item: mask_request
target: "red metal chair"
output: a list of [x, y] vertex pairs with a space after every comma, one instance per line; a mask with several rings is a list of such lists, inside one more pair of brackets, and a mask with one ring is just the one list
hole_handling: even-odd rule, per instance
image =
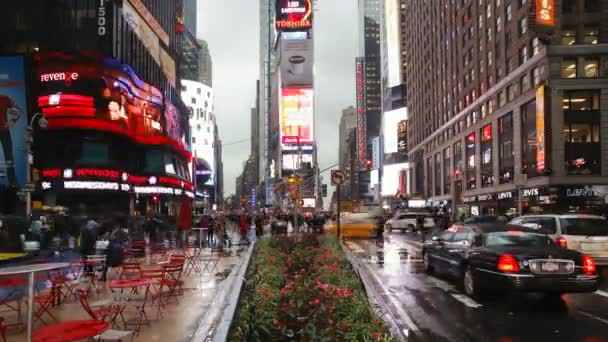
[[0, 317], [0, 336], [2, 337], [2, 341], [5, 342], [7, 342], [6, 333], [6, 327], [4, 324], [4, 318], [2, 317]]
[[120, 279], [128, 279], [139, 278], [141, 275], [141, 265], [137, 262], [124, 262], [121, 266]]
[[164, 269], [141, 269], [141, 278], [150, 280], [154, 283], [150, 292], [149, 296], [151, 305], [157, 305], [157, 315], [160, 320], [162, 317], [162, 310], [165, 307], [162, 298], [163, 289], [165, 285], [163, 281], [165, 278], [165, 273]]
[[121, 316], [123, 322], [125, 321], [122, 315], [121, 310], [118, 306], [112, 305], [96, 308], [91, 307], [88, 299], [90, 292], [78, 288], [77, 292], [80, 303], [83, 308], [92, 319], [98, 320], [107, 321], [112, 324], [112, 327], [115, 327], [118, 316]]
[[55, 287], [52, 287], [49, 293], [45, 294], [38, 295], [34, 297], [34, 302], [39, 306], [35, 309], [34, 316], [34, 322], [39, 321], [43, 323], [44, 325], [48, 325], [46, 321], [42, 318], [45, 314], [51, 318], [57, 323], [57, 318], [50, 312], [50, 308], [54, 303], [58, 293], [59, 289]]
[[[180, 294], [180, 289], [183, 294], [183, 289], [181, 286], [182, 282], [181, 278], [184, 268], [184, 264], [178, 264], [174, 263], [172, 264], [164, 265], [162, 266], [164, 273], [164, 278], [161, 282], [161, 291], [160, 295], [166, 295], [167, 302], [171, 296], [175, 298], [177, 304], [179, 304], [178, 297]], [[165, 292], [164, 288], [168, 289]]]

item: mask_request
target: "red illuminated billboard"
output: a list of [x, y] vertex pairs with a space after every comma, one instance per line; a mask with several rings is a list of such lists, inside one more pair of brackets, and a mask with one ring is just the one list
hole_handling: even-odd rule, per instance
[[312, 0], [276, 0], [276, 29], [279, 31], [299, 31], [312, 28], [312, 19], [313, 15]]
[[294, 144], [298, 145], [307, 144], [312, 144], [314, 139], [313, 130], [314, 124], [313, 117], [313, 90], [310, 88], [283, 88], [281, 91], [281, 111], [280, 115], [281, 137], [282, 144], [287, 145]]
[[57, 53], [41, 56], [38, 67], [38, 78], [40, 87], [38, 106], [48, 122], [48, 129], [72, 128], [101, 130], [128, 136], [140, 143], [161, 144], [174, 145], [178, 150], [183, 151], [183, 129], [180, 124], [179, 112], [169, 101], [163, 100], [163, 95], [158, 89], [140, 80], [132, 69], [116, 60], [107, 58], [103, 59], [96, 56], [70, 56]]

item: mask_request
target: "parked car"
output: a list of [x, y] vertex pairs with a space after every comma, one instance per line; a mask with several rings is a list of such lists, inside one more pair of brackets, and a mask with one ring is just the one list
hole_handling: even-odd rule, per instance
[[608, 221], [605, 217], [592, 215], [582, 215], [572, 214], [556, 215], [548, 214], [546, 215], [528, 215], [514, 219], [509, 223], [522, 225], [534, 230], [539, 233], [549, 235], [560, 247], [576, 250], [592, 257], [598, 265], [608, 265]]
[[561, 248], [548, 236], [522, 226], [495, 224], [486, 224], [482, 225], [468, 225], [458, 230], [448, 230], [426, 242], [422, 251], [424, 270], [428, 273], [443, 273], [451, 275], [460, 281], [467, 295], [478, 298], [490, 290], [499, 291], [541, 292], [553, 295], [572, 292], [594, 292], [597, 288], [599, 278], [593, 258], [576, 251]]
[[435, 223], [431, 214], [422, 212], [401, 212], [403, 213], [398, 213], [391, 219], [386, 222], [386, 229], [390, 231], [394, 229], [398, 229], [402, 231], [416, 231], [418, 218], [423, 218], [423, 225], [424, 229], [431, 229], [435, 227]]

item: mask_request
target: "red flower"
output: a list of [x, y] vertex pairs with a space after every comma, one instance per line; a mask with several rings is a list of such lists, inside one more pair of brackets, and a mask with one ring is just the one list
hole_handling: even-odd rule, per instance
[[330, 325], [334, 323], [334, 321], [330, 318], [327, 319], [328, 324], [330, 324]]
[[312, 306], [316, 306], [320, 305], [320, 301], [321, 300], [317, 299], [313, 301], [308, 302], [310, 303], [308, 304]]
[[343, 324], [342, 326], [342, 330], [344, 331], [348, 331], [349, 327], [348, 324]]
[[285, 279], [289, 278], [289, 274], [286, 273], [282, 275], [284, 279], [285, 277]]
[[372, 338], [377, 341], [379, 341], [381, 336], [380, 337], [380, 333], [376, 332], [375, 331], [372, 335]]

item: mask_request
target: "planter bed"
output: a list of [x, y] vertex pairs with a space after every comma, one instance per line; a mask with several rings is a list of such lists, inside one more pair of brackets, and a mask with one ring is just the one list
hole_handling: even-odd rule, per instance
[[254, 257], [247, 274], [237, 313], [231, 327], [228, 341], [395, 341], [369, 303], [360, 280], [345, 257], [335, 238], [316, 235], [288, 236], [257, 240]]

